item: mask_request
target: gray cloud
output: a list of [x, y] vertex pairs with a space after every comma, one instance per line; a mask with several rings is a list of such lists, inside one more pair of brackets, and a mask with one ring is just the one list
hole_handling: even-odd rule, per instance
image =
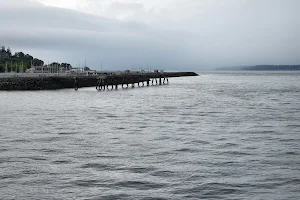
[[[118, 2], [107, 6], [106, 12], [110, 12], [116, 15], [127, 17], [126, 21], [106, 18], [91, 14], [71, 10], [45, 6], [41, 4], [22, 0], [14, 0], [8, 1], [0, 0], [0, 44], [10, 46], [13, 51], [25, 51], [46, 61], [70, 62], [74, 65], [87, 58], [89, 65], [93, 68], [99, 68], [102, 59], [107, 69], [125, 69], [143, 65], [166, 69], [189, 69], [194, 70], [209, 69], [220, 66], [262, 64], [299, 64], [300, 60], [298, 53], [300, 49], [300, 39], [296, 36], [300, 35], [300, 24], [297, 9], [300, 5], [300, 1], [294, 0], [244, 0], [212, 1], [185, 0], [187, 1], [174, 0], [162, 7], [152, 7], [148, 8], [143, 4], [132, 3], [128, 4]], [[89, 7], [93, 5], [95, 15], [97, 4], [92, 2], [85, 9], [92, 11]]]

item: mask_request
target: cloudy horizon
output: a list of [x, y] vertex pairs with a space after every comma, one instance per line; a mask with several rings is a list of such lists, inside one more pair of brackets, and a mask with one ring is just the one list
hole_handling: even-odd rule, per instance
[[99, 69], [102, 60], [105, 70], [116, 69], [148, 68], [149, 67], [170, 70], [209, 70], [219, 67], [264, 64], [299, 64], [300, 40], [298, 36], [300, 32], [300, 15], [297, 11], [300, 5], [300, 1], [294, 0], [172, 0], [161, 1], [155, 0], [78, 0], [74, 1], [42, 0], [12, 0], [8, 1], [0, 0], [0, 44], [11, 48], [13, 52], [20, 51], [30, 54], [47, 62], [68, 62], [75, 66], [84, 64], [85, 58], [90, 68]]

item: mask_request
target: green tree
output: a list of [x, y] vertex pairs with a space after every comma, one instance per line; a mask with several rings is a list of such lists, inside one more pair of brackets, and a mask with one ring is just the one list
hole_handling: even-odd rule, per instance
[[49, 65], [51, 66], [61, 66], [61, 64], [56, 62], [54, 62]]
[[72, 69], [72, 65], [68, 63], [62, 63], [61, 66], [63, 68], [66, 70], [71, 70]]
[[44, 64], [44, 62], [43, 61], [36, 58], [35, 57], [32, 61], [33, 66], [43, 66]]
[[10, 58], [12, 55], [10, 48], [8, 46], [7, 51], [8, 54]]
[[25, 56], [26, 55], [22, 52], [16, 52], [14, 56], [14, 57], [19, 58], [24, 58]]
[[24, 56], [26, 60], [31, 60], [29, 61], [33, 60], [33, 56], [32, 56], [28, 54], [27, 54]]

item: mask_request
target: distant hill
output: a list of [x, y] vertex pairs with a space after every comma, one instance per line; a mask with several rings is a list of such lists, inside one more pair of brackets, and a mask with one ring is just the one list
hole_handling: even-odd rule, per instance
[[249, 71], [277, 71], [300, 70], [300, 65], [256, 65], [254, 66], [243, 66], [227, 67], [217, 68], [217, 70], [232, 71], [248, 70]]
[[23, 70], [25, 70], [31, 67], [31, 64], [35, 66], [40, 66], [44, 65], [44, 62], [42, 60], [35, 58], [32, 56], [28, 54], [26, 54], [22, 52], [17, 52], [13, 55], [10, 49], [10, 48], [5, 49], [5, 48], [3, 45], [0, 50], [0, 73], [5, 71], [5, 69], [6, 67], [8, 71], [16, 71], [20, 70], [19, 67], [22, 66]]
[[[16, 52], [13, 55], [9, 47], [6, 49], [3, 45], [0, 49], [0, 73], [2, 73], [6, 71], [9, 72], [15, 72], [26, 71], [26, 69], [28, 69], [32, 66], [42, 66], [44, 65], [44, 61], [40, 59], [34, 57], [28, 54], [26, 54], [22, 52]], [[73, 67], [68, 63], [58, 63], [54, 62], [49, 65], [50, 66], [58, 66], [67, 69], [69, 69]]]

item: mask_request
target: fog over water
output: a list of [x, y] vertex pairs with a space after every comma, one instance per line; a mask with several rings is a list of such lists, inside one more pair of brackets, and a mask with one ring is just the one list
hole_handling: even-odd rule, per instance
[[142, 1], [128, 0], [104, 1], [84, 0], [71, 1], [27, 0], [0, 0], [0, 45], [10, 46], [13, 51], [23, 51], [50, 62], [70, 62], [75, 66], [79, 63], [83, 66], [85, 57], [92, 68], [100, 69], [100, 63], [102, 59], [104, 69], [129, 69], [137, 67], [151, 67], [171, 70], [175, 69], [184, 70], [208, 70], [224, 66], [267, 64], [299, 64], [300, 38], [300, 18], [298, 10], [300, 2], [296, 0], [229, 0], [225, 1], [209, 0], [178, 0], [158, 1], [146, 0]]

